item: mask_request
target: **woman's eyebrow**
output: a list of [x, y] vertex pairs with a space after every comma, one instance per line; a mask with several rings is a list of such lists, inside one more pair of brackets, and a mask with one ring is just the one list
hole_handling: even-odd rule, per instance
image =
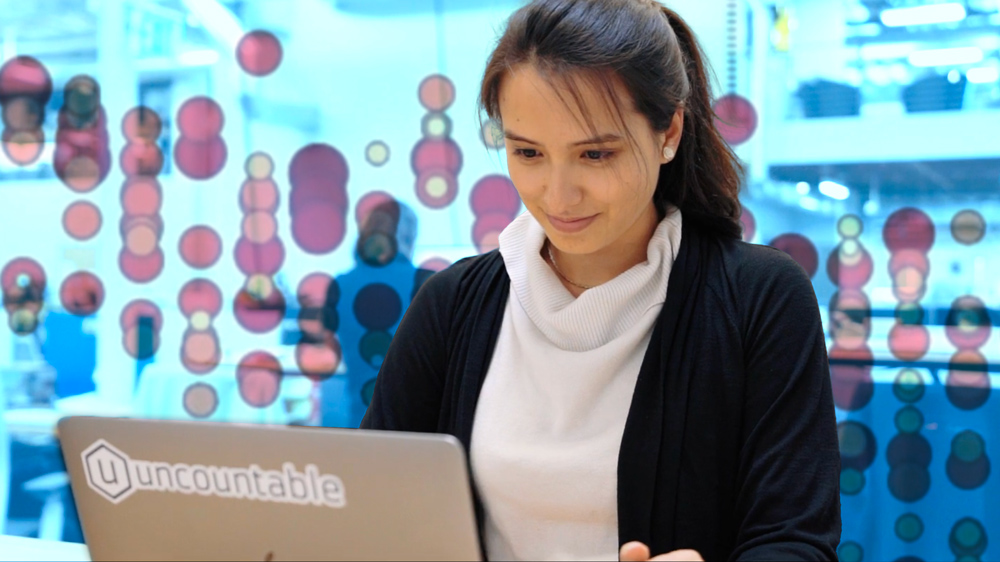
[[[608, 143], [623, 140], [620, 135], [611, 133], [603, 134], [587, 139], [570, 143], [570, 147], [585, 145]], [[508, 130], [504, 130], [504, 138], [511, 140], [541, 146], [541, 143], [528, 139]]]

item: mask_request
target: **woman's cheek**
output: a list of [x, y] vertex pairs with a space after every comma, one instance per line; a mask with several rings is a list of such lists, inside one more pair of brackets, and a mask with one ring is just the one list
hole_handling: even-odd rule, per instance
[[540, 194], [540, 184], [536, 175], [526, 171], [509, 168], [509, 172], [511, 180], [522, 201], [529, 206]]

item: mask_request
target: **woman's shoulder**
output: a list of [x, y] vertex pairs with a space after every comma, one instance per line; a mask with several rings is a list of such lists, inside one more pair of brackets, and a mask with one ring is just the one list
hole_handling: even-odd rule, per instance
[[763, 245], [740, 241], [732, 241], [727, 256], [731, 264], [738, 267], [739, 273], [744, 276], [768, 278], [802, 274], [808, 277], [808, 275], [801, 265], [797, 262], [787, 253], [771, 246]]
[[728, 291], [742, 301], [768, 297], [775, 297], [807, 294], [814, 299], [815, 297], [810, 276], [803, 267], [784, 251], [768, 246], [750, 243], [739, 240], [721, 240], [717, 243], [720, 269], [723, 273], [719, 279]]
[[804, 268], [785, 252], [772, 247], [735, 240], [725, 240], [713, 245], [717, 250], [708, 261], [711, 267], [705, 285], [747, 342], [755, 342], [765, 331], [787, 335], [792, 342], [794, 333], [811, 331], [820, 320], [817, 297], [809, 275]]

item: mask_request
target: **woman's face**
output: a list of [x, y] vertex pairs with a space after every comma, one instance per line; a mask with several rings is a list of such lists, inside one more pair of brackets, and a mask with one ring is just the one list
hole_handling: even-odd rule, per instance
[[598, 88], [586, 80], [576, 80], [580, 103], [590, 116], [595, 130], [591, 131], [579, 109], [575, 106], [573, 94], [546, 80], [533, 65], [523, 64], [512, 69], [501, 83], [499, 102], [504, 131], [509, 174], [527, 209], [543, 227], [549, 239], [560, 251], [573, 254], [592, 254], [613, 246], [616, 242], [645, 243], [641, 238], [657, 220], [653, 197], [661, 164], [668, 162], [662, 152], [666, 145], [676, 150], [682, 124], [682, 113], [678, 112], [669, 132], [654, 132], [647, 119], [632, 107], [631, 99], [624, 87], [615, 83], [615, 97], [622, 102], [621, 119]]

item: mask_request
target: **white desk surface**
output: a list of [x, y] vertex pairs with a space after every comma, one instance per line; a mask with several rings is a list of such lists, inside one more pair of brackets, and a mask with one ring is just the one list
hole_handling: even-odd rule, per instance
[[42, 540], [5, 535], [0, 535], [0, 561], [28, 561], [32, 562], [41, 561], [87, 562], [91, 560], [87, 548], [84, 544]]

